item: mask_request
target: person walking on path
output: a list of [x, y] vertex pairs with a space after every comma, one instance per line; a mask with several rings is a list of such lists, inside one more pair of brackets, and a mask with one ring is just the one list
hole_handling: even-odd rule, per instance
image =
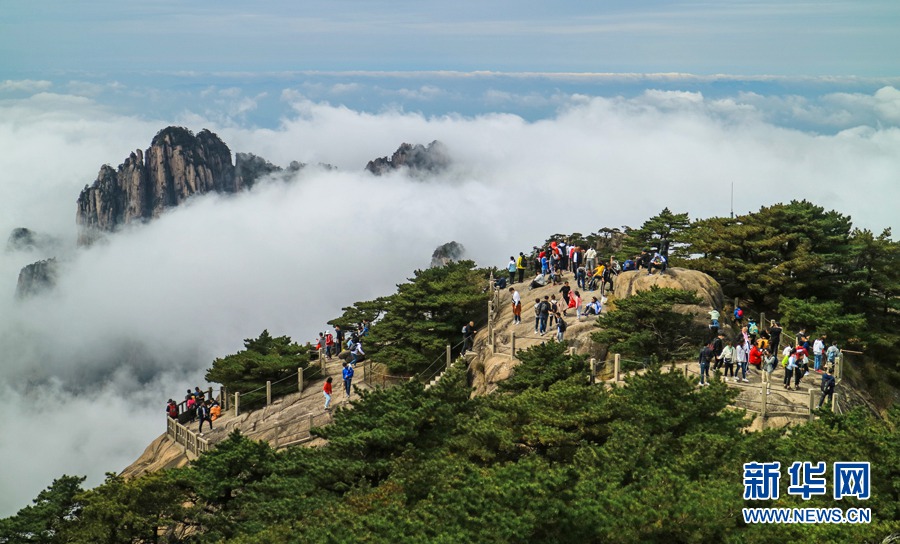
[[343, 366], [342, 376], [344, 384], [345, 396], [347, 398], [349, 398], [351, 394], [351, 389], [352, 379], [354, 375], [354, 371], [352, 366], [348, 363], [344, 361]]
[[550, 308], [549, 296], [545, 295], [544, 300], [538, 302], [537, 306], [539, 334], [543, 336], [546, 332]]
[[831, 369], [826, 367], [825, 374], [822, 375], [821, 389], [822, 395], [817, 408], [821, 408], [824, 402], [826, 397], [828, 397], [829, 402], [833, 402], [833, 395], [836, 384], [836, 380], [832, 374]]
[[515, 283], [515, 279], [517, 268], [516, 259], [512, 256], [510, 256], [510, 260], [507, 267], [507, 270], [509, 274], [509, 284], [511, 285]]
[[468, 351], [473, 349], [474, 343], [474, 337], [477, 331], [474, 326], [474, 321], [469, 321], [462, 329], [463, 339], [462, 354], [464, 354]]
[[355, 344], [351, 352], [352, 356], [350, 363], [351, 367], [355, 367], [356, 363], [362, 360], [365, 355], [361, 343], [361, 339], [355, 343]]
[[521, 297], [517, 290], [513, 287], [509, 287], [509, 292], [511, 293], [512, 301], [513, 323], [517, 324], [521, 323]]
[[333, 379], [330, 375], [326, 380], [323, 386], [324, 404], [324, 410], [329, 411], [332, 398], [332, 385]]
[[204, 421], [208, 421], [208, 425], [210, 432], [212, 429], [212, 421], [208, 402], [203, 402], [199, 404], [197, 412], [199, 419], [199, 431], [198, 429], [199, 436], [203, 436], [202, 430]]

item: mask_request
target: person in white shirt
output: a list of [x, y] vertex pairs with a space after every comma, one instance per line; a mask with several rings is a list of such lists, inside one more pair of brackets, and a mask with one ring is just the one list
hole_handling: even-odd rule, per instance
[[824, 341], [826, 337], [824, 334], [819, 337], [815, 339], [813, 346], [814, 362], [814, 370], [819, 372], [822, 365], [823, 360], [823, 356], [825, 352], [825, 343]]
[[510, 286], [509, 291], [512, 295], [513, 324], [517, 324], [521, 323], [521, 299], [520, 295], [516, 289]]

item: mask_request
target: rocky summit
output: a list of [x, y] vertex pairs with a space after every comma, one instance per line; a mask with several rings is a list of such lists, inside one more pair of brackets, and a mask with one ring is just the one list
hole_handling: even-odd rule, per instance
[[231, 150], [217, 135], [205, 129], [195, 135], [190, 130], [180, 127], [168, 127], [157, 133], [147, 151], [136, 150], [115, 169], [108, 165], [102, 166], [95, 182], [90, 186], [85, 186], [77, 200], [76, 221], [79, 227], [78, 245], [89, 245], [102, 232], [112, 232], [124, 224], [158, 217], [164, 209], [177, 205], [193, 195], [214, 192], [234, 193], [252, 181], [243, 179], [232, 163]]
[[408, 143], [402, 143], [390, 158], [386, 157], [378, 158], [368, 162], [366, 170], [378, 176], [406, 167], [411, 174], [419, 176], [425, 174], [438, 172], [445, 169], [449, 164], [450, 160], [445, 145], [435, 139], [427, 147], [420, 144], [413, 145]]

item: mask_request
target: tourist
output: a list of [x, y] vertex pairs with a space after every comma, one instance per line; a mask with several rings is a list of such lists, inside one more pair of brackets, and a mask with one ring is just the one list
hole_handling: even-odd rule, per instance
[[709, 368], [711, 362], [715, 356], [713, 351], [709, 346], [705, 346], [700, 350], [699, 357], [700, 377], [699, 386], [709, 386]]
[[509, 276], [509, 284], [511, 285], [515, 283], [515, 278], [517, 267], [516, 261], [514, 257], [510, 255], [510, 260], [508, 264], [507, 269]]
[[535, 334], [539, 334], [540, 330], [540, 317], [541, 299], [536, 297], [534, 307], [535, 326], [534, 330]]
[[201, 402], [198, 407], [197, 412], [199, 419], [199, 436], [203, 436], [202, 430], [204, 421], [207, 421], [208, 423], [209, 430], [212, 430], [212, 420], [210, 414], [209, 406], [207, 402]]
[[713, 337], [716, 337], [718, 334], [719, 326], [720, 312], [715, 308], [708, 312], [710, 316], [710, 321], [709, 328], [712, 332]]
[[167, 403], [166, 410], [168, 417], [173, 419], [177, 419], [178, 415], [178, 408], [177, 404], [174, 400], [170, 398]]
[[647, 267], [648, 271], [648, 275], [651, 275], [654, 269], [660, 270], [660, 274], [664, 274], [667, 268], [667, 260], [661, 253], [657, 252], [651, 258]]
[[821, 368], [825, 352], [825, 343], [826, 335], [822, 334], [815, 340], [813, 345], [814, 365], [814, 370], [817, 372], [821, 372], [820, 368]]
[[221, 407], [217, 401], [213, 400], [210, 409], [210, 421], [216, 421], [221, 415]]
[[516, 268], [518, 275], [518, 283], [522, 283], [524, 280], [524, 273], [526, 269], [526, 259], [523, 253], [524, 252], [520, 252], [516, 262]]
[[539, 333], [543, 336], [546, 332], [550, 308], [549, 297], [545, 295], [544, 300], [538, 302], [538, 325]]
[[358, 340], [351, 351], [352, 358], [350, 364], [355, 368], [356, 363], [363, 360], [365, 353], [362, 347], [361, 340]]
[[836, 342], [833, 342], [831, 346], [827, 349], [826, 354], [826, 359], [829, 365], [833, 370], [840, 352]]
[[517, 290], [513, 287], [509, 287], [509, 291], [511, 294], [513, 321], [514, 324], [518, 324], [521, 323], [521, 297]]
[[730, 375], [733, 381], [737, 381], [735, 372], [734, 371], [734, 363], [736, 355], [736, 347], [740, 344], [736, 340], [733, 344], [729, 343], [724, 346], [721, 353], [721, 360], [724, 367], [724, 380], [727, 381]]
[[785, 370], [784, 381], [784, 385], [787, 390], [791, 390], [790, 384], [794, 373], [797, 369], [795, 349], [790, 348], [790, 353], [783, 358], [782, 365]]
[[342, 375], [344, 384], [345, 396], [347, 398], [349, 398], [351, 394], [351, 387], [352, 379], [354, 375], [354, 371], [352, 366], [344, 361]]
[[826, 367], [825, 373], [822, 377], [821, 389], [822, 395], [817, 408], [821, 408], [824, 402], [826, 397], [828, 397], [829, 402], [833, 402], [833, 395], [836, 384], [836, 381], [832, 373], [831, 369]]
[[[563, 286], [561, 287], [559, 291], [561, 294], [562, 299], [565, 304], [563, 308], [568, 308], [570, 300], [570, 296], [571, 288], [568, 281], [565, 281]], [[564, 309], [563, 314], [565, 316], [567, 311]]]
[[469, 321], [462, 329], [463, 339], [462, 354], [464, 355], [467, 351], [473, 349], [474, 343], [474, 337], [477, 331], [474, 326], [474, 321]]
[[557, 322], [557, 341], [562, 343], [564, 339], [564, 334], [567, 328], [566, 322], [562, 318], [558, 311], [555, 315]]
[[336, 352], [335, 355], [339, 355], [342, 353], [344, 345], [344, 332], [340, 326], [341, 325], [335, 325], [334, 328], [335, 348]]
[[779, 326], [775, 319], [770, 321], [770, 325], [768, 329], [769, 339], [769, 345], [771, 346], [771, 350], [770, 350], [773, 354], [778, 352], [780, 348], [780, 342], [783, 329]]
[[[736, 343], [735, 350], [735, 354], [737, 367], [741, 372], [741, 381], [746, 382], [750, 382], [747, 378], [748, 363], [749, 349], [748, 350], [749, 341], [745, 339], [744, 341]], [[735, 375], [735, 381], [738, 381], [737, 377]]]
[[333, 379], [330, 375], [329, 377], [327, 377], [323, 386], [324, 406], [324, 410], [329, 411], [332, 398], [332, 385]]

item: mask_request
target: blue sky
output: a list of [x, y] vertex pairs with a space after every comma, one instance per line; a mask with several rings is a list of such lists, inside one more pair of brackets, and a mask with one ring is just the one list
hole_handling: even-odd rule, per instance
[[112, 74], [139, 71], [271, 71], [416, 70], [580, 72], [687, 72], [696, 74], [897, 76], [900, 45], [900, 3], [892, 0], [818, 1], [814, 2], [698, 1], [603, 1], [595, 2], [473, 1], [437, 2], [332, 0], [296, 2], [292, 0], [178, 2], [167, 0], [140, 3], [115, 0], [50, 1], [4, 0], [0, 17], [0, 73], [11, 79], [56, 71]]

